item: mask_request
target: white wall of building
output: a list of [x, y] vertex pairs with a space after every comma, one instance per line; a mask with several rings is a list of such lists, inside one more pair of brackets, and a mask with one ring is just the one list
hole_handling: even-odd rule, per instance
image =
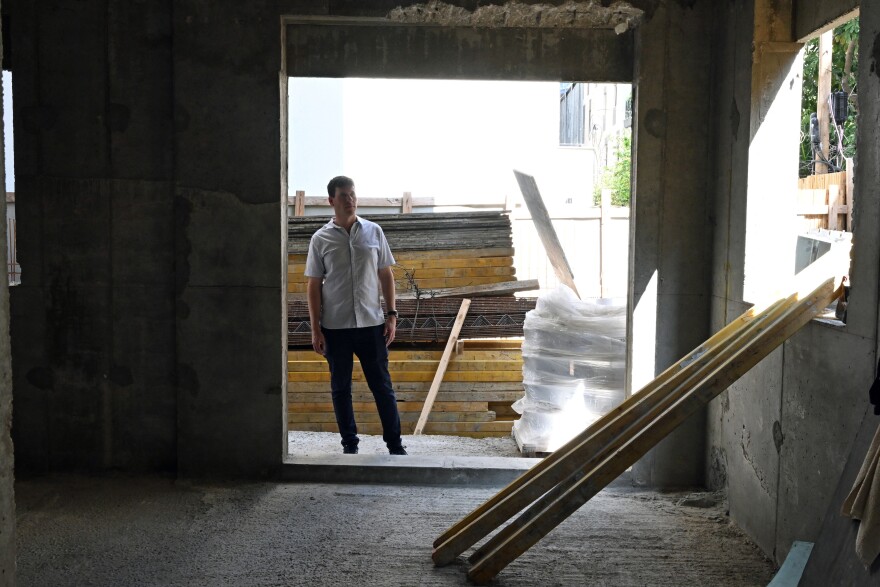
[[366, 79], [315, 79], [295, 78], [290, 80], [289, 190], [304, 190], [309, 195], [323, 195], [327, 181], [336, 173], [354, 177], [360, 197], [391, 197], [410, 191], [415, 196], [434, 197], [436, 202], [502, 202], [519, 192], [511, 170], [518, 169], [535, 176], [549, 207], [562, 206], [570, 198], [573, 204], [591, 205], [595, 160], [593, 149], [559, 147], [559, 84], [554, 82], [522, 82]]

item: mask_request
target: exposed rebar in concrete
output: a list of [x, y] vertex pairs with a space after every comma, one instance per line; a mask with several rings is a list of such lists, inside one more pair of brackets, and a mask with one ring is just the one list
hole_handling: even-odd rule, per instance
[[441, 1], [433, 0], [426, 3], [396, 8], [387, 15], [390, 20], [402, 23], [434, 24], [448, 26], [532, 28], [612, 28], [619, 34], [637, 25], [645, 13], [625, 2], [616, 2], [605, 8], [595, 0], [577, 2], [572, 0], [558, 6], [547, 4], [528, 4], [516, 1], [479, 7], [473, 11]]

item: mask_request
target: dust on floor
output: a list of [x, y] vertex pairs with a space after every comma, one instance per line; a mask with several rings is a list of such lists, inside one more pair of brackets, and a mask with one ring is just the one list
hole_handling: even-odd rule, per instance
[[[407, 452], [412, 455], [449, 456], [518, 457], [522, 455], [512, 437], [498, 438], [476, 438], [436, 435], [403, 436], [403, 443], [407, 448]], [[289, 431], [288, 436], [288, 451], [291, 456], [315, 456], [331, 454], [340, 454], [342, 450], [339, 433]], [[387, 454], [388, 450], [380, 435], [359, 435], [359, 454]]]
[[[16, 483], [18, 554], [18, 585], [260, 586], [467, 586], [465, 556], [449, 567], [435, 568], [430, 558], [433, 539], [495, 492], [483, 487], [447, 487], [258, 483], [194, 484], [154, 478], [131, 479], [63, 477], [20, 481]], [[501, 573], [495, 586], [701, 586], [726, 587], [768, 584], [775, 568], [727, 518], [724, 503], [712, 494], [668, 494], [614, 487], [602, 492]]]

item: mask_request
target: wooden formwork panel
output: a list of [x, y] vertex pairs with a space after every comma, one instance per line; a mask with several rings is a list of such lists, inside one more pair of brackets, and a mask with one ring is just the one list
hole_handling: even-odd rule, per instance
[[[424, 433], [481, 437], [509, 435], [516, 415], [510, 405], [523, 396], [522, 377], [522, 359], [519, 341], [490, 341], [485, 349], [468, 346], [450, 361], [427, 423]], [[324, 358], [309, 350], [288, 351], [288, 429], [303, 431], [338, 431], [330, 395], [330, 379], [328, 367]], [[394, 384], [404, 434], [411, 434], [423, 406], [443, 351], [428, 349], [390, 350], [389, 368]], [[352, 390], [355, 413], [359, 432], [367, 434], [382, 434], [374, 399], [365, 381], [359, 362], [355, 361]]]

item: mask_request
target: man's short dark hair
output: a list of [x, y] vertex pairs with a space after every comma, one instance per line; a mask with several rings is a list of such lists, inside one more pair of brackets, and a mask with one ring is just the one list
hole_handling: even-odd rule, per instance
[[336, 192], [336, 188], [350, 188], [354, 186], [354, 182], [351, 178], [344, 176], [337, 176], [330, 180], [327, 187], [329, 197], [334, 197]]

